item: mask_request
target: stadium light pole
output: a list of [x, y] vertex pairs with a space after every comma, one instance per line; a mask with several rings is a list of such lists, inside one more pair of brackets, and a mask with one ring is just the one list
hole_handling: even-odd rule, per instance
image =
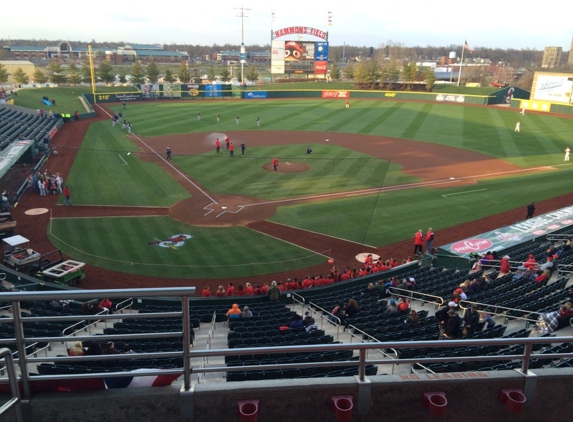
[[240, 53], [241, 75], [241, 86], [244, 82], [244, 64], [246, 61], [246, 54], [244, 42], [244, 18], [248, 16], [244, 12], [252, 9], [245, 8], [242, 4], [241, 7], [236, 9], [240, 10], [240, 14], [236, 16], [241, 18], [241, 42]]

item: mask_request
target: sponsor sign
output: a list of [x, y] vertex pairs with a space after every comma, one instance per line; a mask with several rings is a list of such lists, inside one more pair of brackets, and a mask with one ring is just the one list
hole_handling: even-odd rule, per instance
[[436, 101], [445, 102], [451, 102], [464, 103], [465, 101], [465, 96], [461, 95], [447, 95], [440, 94], [436, 95]]
[[323, 61], [328, 62], [328, 53], [329, 49], [328, 46], [328, 42], [317, 42], [316, 44], [316, 48], [315, 57], [317, 61]]
[[209, 84], [211, 85], [205, 85], [205, 96], [208, 97], [222, 97], [221, 85], [213, 84]]
[[272, 38], [273, 40], [277, 38], [285, 36], [302, 34], [303, 35], [309, 35], [317, 37], [326, 40], [328, 36], [327, 32], [319, 30], [315, 28], [303, 26], [293, 26], [284, 28], [272, 31]]
[[115, 97], [116, 101], [136, 101], [141, 99], [141, 94], [133, 93], [135, 94], [116, 94]]
[[268, 98], [268, 92], [266, 91], [249, 91], [245, 93], [245, 98], [248, 99], [261, 99]]
[[322, 91], [322, 98], [338, 99], [343, 98], [349, 98], [350, 96], [350, 92], [348, 91], [339, 91], [332, 90], [328, 91]]
[[315, 74], [326, 74], [328, 69], [328, 62], [326, 61], [316, 61], [315, 64]]
[[569, 104], [573, 104], [573, 79], [571, 76], [559, 75], [538, 75], [535, 81], [536, 82], [532, 90], [532, 99], [537, 100], [564, 103]]
[[573, 225], [573, 205], [548, 213], [508, 226], [496, 229], [482, 234], [440, 247], [440, 249], [468, 259], [471, 253], [482, 253], [488, 251], [502, 251], [516, 246], [522, 243], [533, 240], [537, 237], [546, 235], [554, 232], [561, 231]]

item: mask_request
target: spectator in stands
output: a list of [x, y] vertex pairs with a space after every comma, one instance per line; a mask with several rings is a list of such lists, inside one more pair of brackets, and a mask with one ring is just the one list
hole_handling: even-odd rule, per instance
[[377, 293], [374, 283], [369, 283], [367, 287], [364, 292], [364, 294], [369, 295], [376, 295]]
[[293, 319], [289, 327], [290, 329], [297, 328], [302, 328], [304, 327], [302, 318], [300, 315], [296, 314], [293, 317]]
[[126, 343], [123, 348], [123, 354], [136, 354], [136, 352], [131, 349], [130, 345]]
[[339, 302], [337, 306], [333, 309], [329, 318], [332, 322], [337, 323], [339, 318], [342, 322], [342, 320], [344, 317], [345, 311], [344, 304], [343, 302]]
[[74, 345], [69, 351], [69, 355], [72, 356], [83, 356], [87, 353], [86, 352], [81, 341], [77, 341]]
[[572, 249], [572, 240], [570, 239], [568, 239], [561, 247], [557, 248], [556, 253], [559, 255], [563, 254], [563, 253]]
[[411, 309], [410, 314], [406, 320], [404, 322], [408, 324], [414, 324], [418, 323], [419, 319], [419, 317], [417, 313], [414, 309]]
[[277, 285], [276, 281], [272, 281], [271, 285], [268, 290], [267, 295], [270, 301], [278, 301], [280, 300], [281, 292]]
[[394, 298], [391, 298], [388, 303], [387, 306], [385, 313], [390, 314], [398, 312], [398, 307]]
[[491, 329], [496, 325], [496, 321], [495, 320], [491, 314], [487, 312], [480, 312], [480, 318], [481, 322], [485, 322], [487, 325], [486, 324], [486, 329]]
[[99, 306], [103, 308], [108, 314], [111, 314], [113, 309], [113, 305], [109, 298], [105, 298], [100, 301]]
[[545, 283], [550, 279], [551, 275], [551, 273], [549, 269], [546, 269], [542, 271], [541, 270], [537, 273], [534, 279], [535, 282], [538, 283]]
[[409, 309], [410, 307], [408, 300], [403, 297], [400, 297], [398, 306], [398, 310], [401, 311], [405, 311]]
[[226, 293], [224, 287], [221, 285], [217, 288], [216, 297], [225, 297], [226, 295]]
[[498, 278], [502, 277], [510, 273], [511, 271], [510, 262], [509, 264], [510, 256], [508, 255], [504, 255], [500, 261], [500, 268]]
[[568, 323], [571, 318], [572, 316], [573, 318], [573, 306], [570, 302], [566, 302], [564, 305], [560, 306], [559, 310], [560, 326], [562, 322], [564, 323]]
[[470, 309], [466, 309], [463, 319], [464, 329], [464, 337], [473, 335], [478, 327], [480, 320], [480, 315], [477, 309], [478, 309], [477, 304], [472, 304]]
[[245, 306], [241, 314], [241, 319], [247, 319], [252, 317], [253, 315], [252, 310], [251, 312], [248, 306]]
[[102, 314], [107, 314], [110, 312], [105, 309], [105, 308], [101, 306], [97, 303], [93, 303], [91, 307], [91, 313], [95, 315]]
[[232, 319], [237, 319], [241, 317], [241, 311], [238, 305], [239, 304], [234, 303], [231, 308], [227, 311], [226, 315], [229, 320]]
[[547, 258], [546, 262], [540, 265], [540, 270], [542, 270], [542, 271], [547, 269], [550, 271], [552, 271], [554, 267], [554, 256], [556, 255], [550, 255], [552, 256], [547, 256]]
[[458, 306], [456, 302], [450, 301], [447, 305], [438, 310], [435, 314], [435, 316], [438, 320], [440, 324], [440, 329], [442, 333], [444, 333], [449, 319], [450, 318], [449, 311], [457, 309]]
[[533, 271], [535, 270], [537, 266], [537, 262], [533, 254], [529, 254], [528, 258], [522, 265], [518, 267], [518, 269], [523, 271], [528, 270]]
[[315, 324], [315, 319], [309, 314], [311, 313], [307, 311], [306, 313], [305, 311], [305, 316], [303, 320], [303, 323], [304, 327], [309, 327], [307, 326], [311, 325]]
[[351, 298], [350, 300], [349, 298], [348, 304], [345, 309], [345, 319], [348, 318], [352, 318], [355, 314], [359, 312], [360, 309], [358, 304], [355, 299]]
[[121, 353], [115, 346], [114, 342], [111, 341], [107, 343], [106, 347], [102, 350], [102, 354], [104, 355], [113, 354], [121, 354]]
[[386, 289], [384, 285], [384, 281], [382, 280], [378, 280], [375, 287], [377, 293], [379, 298], [381, 298], [385, 297], [386, 293]]
[[447, 339], [456, 339], [461, 337], [461, 327], [462, 321], [455, 309], [451, 309], [447, 312], [449, 317], [445, 327], [444, 338]]
[[211, 297], [210, 287], [206, 285], [202, 291], [202, 297]]
[[459, 288], [464, 292], [468, 292], [469, 288], [470, 288], [471, 282], [469, 279], [467, 279], [459, 285]]
[[83, 303], [80, 311], [83, 315], [87, 315], [91, 314], [91, 306], [89, 302], [87, 301]]
[[101, 345], [97, 342], [92, 342], [94, 343], [90, 344], [86, 351], [85, 355], [93, 356], [94, 355], [100, 355], [102, 354], [102, 350]]

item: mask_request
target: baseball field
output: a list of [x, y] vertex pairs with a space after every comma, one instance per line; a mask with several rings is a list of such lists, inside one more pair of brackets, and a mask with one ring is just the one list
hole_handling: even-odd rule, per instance
[[[341, 265], [355, 265], [354, 252], [379, 250], [410, 238], [418, 228], [433, 227], [441, 244], [440, 232], [491, 216], [522, 208], [532, 201], [539, 202], [569, 194], [573, 167], [564, 160], [564, 150], [573, 139], [573, 120], [565, 116], [528, 112], [523, 116], [511, 108], [384, 100], [351, 100], [348, 110], [342, 100], [217, 100], [148, 102], [94, 106], [99, 116], [90, 121], [66, 123], [53, 143], [59, 153], [47, 165], [59, 167], [72, 191], [73, 207], [53, 206], [46, 232], [51, 243], [69, 256], [113, 273], [114, 284], [132, 276], [185, 282], [264, 277], [279, 273], [298, 273], [323, 268], [329, 257]], [[110, 119], [113, 112], [121, 112], [132, 128], [131, 134]], [[234, 147], [234, 157], [226, 147], [226, 137]], [[217, 137], [223, 146], [218, 154], [214, 148]], [[276, 172], [271, 164], [275, 157], [280, 161]], [[166, 159], [167, 146], [172, 150], [172, 160]], [[521, 124], [520, 132], [513, 131], [518, 120]]]

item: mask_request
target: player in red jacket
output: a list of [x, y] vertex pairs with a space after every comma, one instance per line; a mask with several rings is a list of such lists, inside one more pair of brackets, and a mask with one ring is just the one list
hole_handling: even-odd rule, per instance
[[272, 162], [272, 166], [273, 164], [274, 171], [277, 171], [279, 165], [279, 161], [275, 156]]
[[220, 152], [220, 148], [221, 144], [219, 138], [217, 138], [215, 142], [216, 152], [218, 153]]
[[414, 240], [415, 246], [414, 253], [415, 255], [419, 253], [421, 254], [423, 251], [424, 238], [423, 234], [422, 229], [419, 229], [417, 233], [414, 236]]

